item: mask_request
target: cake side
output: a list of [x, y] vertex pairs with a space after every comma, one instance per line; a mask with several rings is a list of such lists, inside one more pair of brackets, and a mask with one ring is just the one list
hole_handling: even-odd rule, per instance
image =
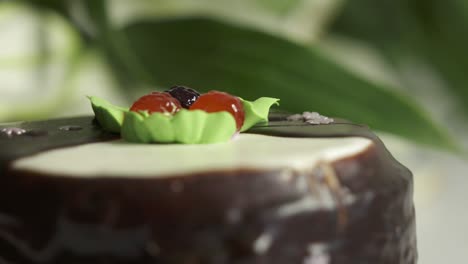
[[[315, 126], [286, 122], [281, 117], [266, 126], [258, 126], [250, 132], [286, 137], [316, 138], [323, 137], [339, 139], [353, 137], [368, 138], [360, 149], [327, 159], [321, 156], [310, 160], [309, 166], [247, 167], [228, 168], [162, 177], [158, 175], [141, 177], [98, 177], [77, 177], [76, 171], [67, 176], [13, 164], [18, 157], [4, 162], [9, 169], [3, 172], [0, 196], [0, 257], [14, 263], [152, 263], [264, 263], [415, 263], [414, 212], [412, 202], [412, 189], [411, 174], [391, 157], [378, 140], [364, 127], [343, 123]], [[22, 161], [34, 158], [33, 151]], [[90, 120], [90, 129], [95, 129]]]

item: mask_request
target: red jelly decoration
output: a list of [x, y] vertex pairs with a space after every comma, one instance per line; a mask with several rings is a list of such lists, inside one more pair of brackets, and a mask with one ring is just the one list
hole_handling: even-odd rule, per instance
[[179, 111], [182, 107], [179, 101], [168, 93], [162, 92], [154, 92], [144, 96], [138, 99], [132, 106], [130, 110], [135, 112], [142, 111], [147, 111], [151, 113], [157, 112], [164, 113], [174, 114]]
[[237, 130], [240, 130], [244, 122], [245, 115], [242, 102], [239, 98], [224, 92], [214, 91], [210, 91], [210, 92], [203, 94], [190, 106], [190, 110], [194, 110], [196, 109], [203, 110], [209, 113], [215, 112], [226, 111], [232, 114], [235, 119], [236, 123]]

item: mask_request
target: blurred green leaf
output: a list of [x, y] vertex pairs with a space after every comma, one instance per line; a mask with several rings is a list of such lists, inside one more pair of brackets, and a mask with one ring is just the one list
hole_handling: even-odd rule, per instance
[[274, 12], [279, 14], [283, 14], [287, 13], [296, 7], [301, 1], [302, 0], [256, 0], [257, 4], [258, 5], [262, 6]]
[[[119, 32], [119, 41], [128, 49], [120, 67], [129, 67], [127, 73], [132, 73], [131, 68], [135, 65], [126, 65], [127, 58], [131, 55], [133, 63], [138, 63], [139, 75], [134, 77], [134, 83], [144, 83], [166, 87], [176, 84], [186, 84], [202, 91], [214, 89], [223, 90], [247, 99], [251, 99], [266, 96], [281, 98], [283, 108], [292, 112], [316, 110], [324, 114], [348, 118], [356, 122], [369, 124], [372, 128], [393, 133], [421, 143], [447, 149], [455, 149], [454, 144], [441, 128], [437, 127], [414, 102], [387, 89], [359, 78], [340, 67], [321, 55], [319, 51], [295, 44], [271, 35], [210, 20], [194, 18], [189, 19], [153, 22], [143, 22], [131, 25]], [[116, 59], [123, 58], [116, 51], [113, 55]], [[140, 78], [148, 75], [152, 78]]]
[[109, 16], [112, 25], [122, 26], [143, 19], [141, 18], [162, 19], [200, 16], [214, 18], [231, 23], [243, 25], [300, 42], [304, 43], [316, 39], [322, 33], [325, 26], [335, 14], [342, 0], [328, 0], [324, 1], [310, 0], [196, 0], [140, 0], [136, 1], [120, 0], [108, 0], [106, 5], [109, 12]]
[[51, 9], [60, 13], [63, 13], [61, 14], [65, 16], [67, 7], [68, 1], [58, 0], [22, 0], [20, 1], [15, 1], [17, 2], [21, 2], [30, 3], [30, 4], [35, 6], [36, 7], [42, 8]]
[[389, 61], [397, 64], [406, 57], [419, 59], [430, 64], [444, 80], [450, 90], [458, 97], [460, 104], [468, 114], [468, 74], [466, 74], [468, 67], [468, 5], [466, 0], [383, 0], [379, 1], [365, 0], [348, 1], [343, 11], [333, 26], [333, 30], [342, 34], [367, 41], [379, 48], [387, 57]]
[[63, 17], [52, 11], [34, 8], [30, 5], [19, 2], [0, 2], [0, 41], [1, 45], [0, 54], [0, 121], [13, 121], [46, 118], [55, 112], [68, 102], [73, 93], [70, 83], [70, 79], [74, 72], [78, 57], [81, 51], [81, 42], [77, 33]]

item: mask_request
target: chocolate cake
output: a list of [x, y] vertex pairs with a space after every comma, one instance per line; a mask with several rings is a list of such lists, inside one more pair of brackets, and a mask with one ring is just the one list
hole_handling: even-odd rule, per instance
[[207, 264], [414, 264], [417, 258], [411, 173], [390, 155], [380, 140], [367, 127], [338, 120], [330, 124], [311, 125], [300, 120], [288, 122], [286, 114], [271, 114], [269, 124], [260, 124], [228, 143], [199, 145], [154, 144], [148, 145], [125, 143], [114, 134], [104, 132], [91, 117], [86, 117], [0, 125], [0, 263], [23, 264], [108, 264], [112, 263]]

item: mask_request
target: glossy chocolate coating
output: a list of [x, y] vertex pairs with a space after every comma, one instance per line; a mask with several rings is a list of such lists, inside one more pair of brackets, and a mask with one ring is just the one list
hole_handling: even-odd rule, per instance
[[[414, 264], [417, 258], [411, 173], [391, 157], [377, 137], [364, 127], [340, 121], [330, 125], [308, 125], [298, 122], [285, 122], [285, 114], [272, 115], [270, 125], [256, 126], [248, 132], [289, 137], [338, 137], [359, 136], [373, 139], [374, 145], [363, 152], [348, 158], [317, 166], [315, 170], [305, 173], [286, 170], [236, 170], [205, 173], [166, 178], [102, 178], [97, 177], [84, 179], [43, 175], [29, 171], [12, 170], [9, 166], [15, 159], [53, 148], [114, 139], [115, 135], [103, 133], [90, 117], [18, 124], [31, 133], [12, 137], [0, 136], [0, 263], [29, 264], [127, 263], [196, 264], [296, 264]], [[62, 126], [78, 126], [83, 129], [63, 130]], [[309, 201], [306, 207], [297, 207], [302, 201]], [[284, 208], [300, 208], [291, 211]]]

